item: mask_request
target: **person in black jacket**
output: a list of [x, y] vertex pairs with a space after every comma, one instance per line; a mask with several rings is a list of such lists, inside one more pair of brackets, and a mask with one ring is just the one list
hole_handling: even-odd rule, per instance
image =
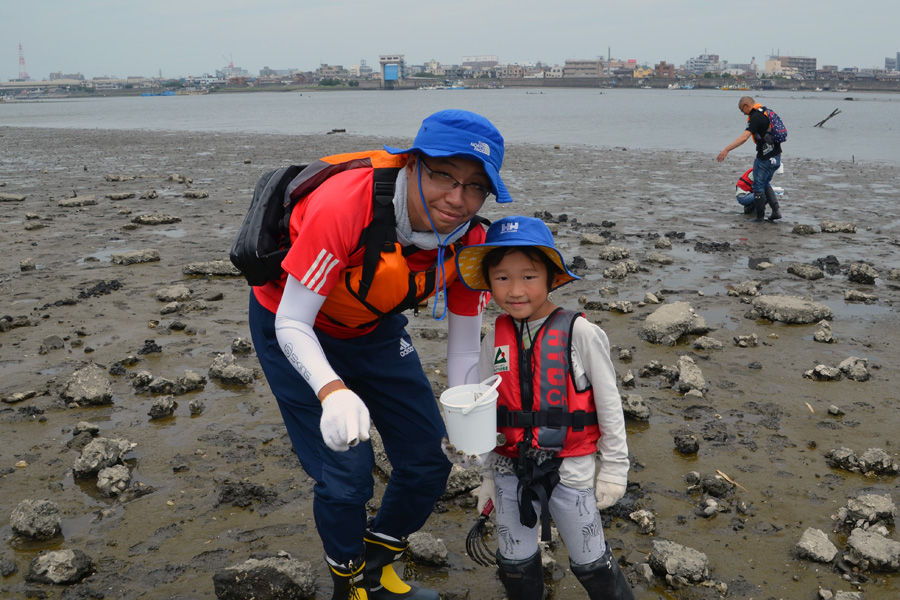
[[778, 201], [770, 185], [772, 177], [781, 165], [781, 145], [771, 139], [769, 132], [770, 121], [763, 106], [751, 97], [745, 96], [739, 100], [739, 110], [747, 116], [748, 125], [740, 136], [722, 150], [716, 160], [722, 163], [730, 152], [740, 146], [752, 136], [757, 148], [757, 153], [753, 168], [753, 180], [754, 206], [756, 214], [755, 222], [765, 221], [765, 208], [767, 203], [772, 207], [768, 221], [774, 221], [782, 218]]

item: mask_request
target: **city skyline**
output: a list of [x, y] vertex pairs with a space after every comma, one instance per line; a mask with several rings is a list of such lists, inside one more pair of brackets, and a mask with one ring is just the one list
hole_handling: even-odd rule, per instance
[[[244, 0], [164, 0], [135, 6], [110, 0], [88, 0], [75, 4], [52, 0], [30, 3], [4, 3], [0, 15], [6, 34], [0, 55], [0, 81], [19, 77], [19, 43], [30, 79], [47, 79], [52, 72], [81, 73], [87, 78], [113, 76], [175, 77], [213, 73], [229, 63], [255, 73], [264, 67], [310, 71], [323, 64], [348, 66], [364, 61], [377, 68], [379, 54], [404, 53], [409, 64], [422, 64], [433, 58], [443, 64], [460, 64], [466, 55], [496, 55], [501, 63], [564, 64], [565, 60], [607, 57], [653, 65], [663, 60], [676, 66], [702, 54], [716, 54], [729, 63], [763, 63], [770, 54], [816, 57], [818, 66], [884, 68], [884, 58], [895, 56], [900, 47], [895, 25], [900, 15], [900, 3], [876, 0], [865, 3], [865, 10], [846, 14], [845, 4], [824, 0], [814, 5], [760, 0], [749, 8], [705, 0], [678, 4], [657, 0], [644, 0], [607, 6], [594, 2], [576, 0], [553, 12], [533, 0], [497, 0], [489, 5], [463, 0], [450, 5], [416, 7], [390, 0], [376, 4], [354, 0], [310, 1], [303, 4], [274, 0], [251, 5]], [[769, 24], [754, 31], [745, 20]]]

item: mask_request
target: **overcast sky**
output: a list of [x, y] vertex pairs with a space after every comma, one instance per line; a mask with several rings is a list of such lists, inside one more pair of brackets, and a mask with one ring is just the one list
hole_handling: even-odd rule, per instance
[[818, 66], [828, 65], [884, 68], [884, 58], [900, 52], [900, 3], [896, 0], [837, 1], [757, 0], [753, 2], [633, 0], [612, 3], [601, 0], [572, 0], [556, 3], [540, 0], [457, 0], [441, 2], [422, 0], [144, 0], [0, 0], [0, 81], [19, 77], [19, 43], [23, 47], [26, 70], [32, 79], [48, 79], [50, 72], [81, 73], [88, 78], [100, 76], [175, 76], [210, 74], [232, 62], [256, 75], [260, 68], [313, 70], [323, 63], [348, 66], [364, 61], [377, 68], [379, 54], [404, 54], [411, 65], [435, 59], [444, 64], [460, 64], [464, 55], [496, 55], [501, 62], [535, 62], [563, 65], [565, 59], [591, 59], [606, 55], [653, 65], [663, 60], [677, 65], [706, 52], [733, 63], [762, 62], [772, 53], [816, 57]]

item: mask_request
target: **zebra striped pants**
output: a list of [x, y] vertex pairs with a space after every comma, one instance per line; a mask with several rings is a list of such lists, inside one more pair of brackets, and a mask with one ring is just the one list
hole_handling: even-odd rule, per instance
[[[598, 559], [605, 553], [606, 547], [600, 514], [596, 507], [593, 488], [585, 489], [575, 489], [560, 483], [554, 489], [549, 502], [549, 509], [555, 525], [567, 548], [571, 561], [578, 565], [588, 564]], [[531, 528], [522, 525], [520, 521], [517, 493], [518, 479], [513, 475], [506, 475], [494, 472], [495, 488], [495, 510], [493, 516], [497, 524], [497, 535], [500, 555], [509, 560], [524, 560], [534, 555], [538, 547], [540, 520]], [[540, 517], [540, 503], [534, 502], [535, 510]]]

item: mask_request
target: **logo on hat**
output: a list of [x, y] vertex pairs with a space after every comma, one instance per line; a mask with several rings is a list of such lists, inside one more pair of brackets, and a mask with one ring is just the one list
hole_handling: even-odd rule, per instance
[[470, 143], [475, 151], [490, 157], [490, 147], [486, 142], [480, 141], [481, 142], [476, 142]]
[[517, 233], [519, 226], [519, 222], [510, 222], [501, 224], [501, 229], [500, 234], [510, 233]]

